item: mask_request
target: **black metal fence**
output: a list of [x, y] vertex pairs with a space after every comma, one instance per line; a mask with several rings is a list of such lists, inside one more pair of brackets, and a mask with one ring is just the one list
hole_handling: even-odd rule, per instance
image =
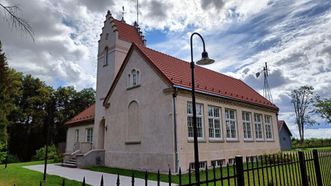
[[[200, 170], [200, 183], [195, 182], [194, 172], [189, 169], [184, 175], [180, 169], [178, 175], [172, 175], [169, 169], [168, 175], [161, 175], [158, 171], [154, 185], [160, 186], [162, 176], [162, 183], [167, 185], [194, 186], [202, 185], [217, 186], [331, 186], [331, 150], [312, 150], [314, 151], [301, 152], [303, 151], [282, 153], [270, 155], [264, 155], [252, 157], [248, 157], [244, 159], [240, 156], [235, 157], [234, 165], [226, 164], [216, 168], [214, 164], [210, 169], [206, 166], [204, 170]], [[140, 177], [145, 180], [143, 185], [148, 186], [149, 173], [145, 172], [144, 178]], [[121, 186], [120, 177], [118, 174], [116, 182], [109, 185]], [[134, 174], [133, 172], [130, 185], [134, 186], [136, 183]], [[104, 186], [103, 175], [100, 181], [100, 186]], [[85, 177], [82, 183], [82, 185], [85, 185]], [[62, 185], [65, 185], [64, 180]], [[168, 178], [165, 180], [165, 176]]]

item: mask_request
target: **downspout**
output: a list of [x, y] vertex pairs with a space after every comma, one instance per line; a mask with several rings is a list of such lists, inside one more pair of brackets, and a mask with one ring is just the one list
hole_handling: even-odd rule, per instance
[[175, 171], [177, 174], [179, 169], [178, 167], [179, 159], [178, 161], [178, 156], [177, 139], [177, 126], [176, 109], [176, 102], [177, 90], [178, 89], [174, 88], [173, 99], [173, 115], [174, 131], [174, 143], [175, 159]]

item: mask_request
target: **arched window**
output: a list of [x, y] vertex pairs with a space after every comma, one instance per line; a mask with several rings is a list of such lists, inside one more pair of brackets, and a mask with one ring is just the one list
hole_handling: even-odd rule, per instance
[[108, 49], [109, 51], [108, 47], [105, 47], [105, 53], [104, 66], [108, 65]]
[[128, 107], [128, 117], [127, 134], [127, 138], [128, 142], [132, 143], [136, 143], [140, 142], [140, 115], [139, 106], [137, 102], [135, 101], [131, 101]]
[[136, 69], [132, 69], [129, 75], [128, 76], [128, 85], [129, 89], [131, 87], [135, 87], [139, 85], [140, 83], [140, 71]]
[[132, 86], [138, 85], [137, 84], [137, 72], [134, 68], [131, 73], [132, 75]]

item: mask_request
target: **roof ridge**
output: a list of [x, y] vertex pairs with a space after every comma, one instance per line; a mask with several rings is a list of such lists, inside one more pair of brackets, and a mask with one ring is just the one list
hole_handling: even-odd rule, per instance
[[[240, 82], [242, 82], [241, 80], [231, 76], [229, 76], [225, 74], [211, 70], [207, 68], [199, 66], [200, 65], [197, 65], [194, 67], [209, 71], [210, 72], [214, 73], [218, 75], [220, 75], [236, 80]], [[189, 61], [185, 61], [176, 57], [170, 55], [154, 49], [150, 48], [146, 46], [141, 46], [145, 48], [161, 54], [165, 55], [169, 57], [177, 60], [183, 62], [190, 64], [190, 62]]]
[[[220, 72], [217, 72], [213, 70], [197, 65], [196, 68], [204, 73], [208, 74], [212, 74], [212, 76], [217, 76], [215, 77], [223, 78], [233, 81], [233, 83], [237, 86], [241, 87], [243, 86], [253, 92], [255, 96], [251, 97], [246, 95], [242, 93], [235, 92], [234, 90], [225, 90], [221, 91], [224, 93], [220, 93], [221, 89], [220, 88], [219, 93], [227, 95], [230, 95], [231, 97], [241, 99], [246, 101], [253, 102], [257, 104], [261, 104], [267, 106], [276, 107], [274, 104], [258, 93], [258, 92], [241, 80], [231, 76], [229, 76]], [[169, 59], [170, 58], [169, 62], [172, 63], [184, 63], [189, 66], [190, 62], [186, 61], [183, 60], [170, 55], [142, 45], [137, 45], [137, 46], [140, 50], [144, 50], [147, 52], [149, 51], [156, 54], [157, 55], [161, 55]], [[153, 54], [151, 54], [145, 53], [146, 57], [150, 59], [149, 60], [153, 61]], [[204, 91], [210, 92], [207, 85]], [[171, 77], [169, 80], [173, 83], [176, 84]], [[214, 87], [208, 87], [212, 89], [212, 93], [214, 91]], [[187, 81], [188, 85], [192, 83]], [[197, 82], [197, 86], [199, 87], [199, 85]]]

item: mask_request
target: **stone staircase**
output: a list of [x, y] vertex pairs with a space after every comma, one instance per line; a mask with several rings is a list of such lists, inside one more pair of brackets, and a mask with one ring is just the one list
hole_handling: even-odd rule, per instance
[[67, 167], [73, 168], [77, 168], [77, 163], [76, 156], [75, 155], [71, 156], [68, 160], [65, 160], [62, 164], [62, 166]]

